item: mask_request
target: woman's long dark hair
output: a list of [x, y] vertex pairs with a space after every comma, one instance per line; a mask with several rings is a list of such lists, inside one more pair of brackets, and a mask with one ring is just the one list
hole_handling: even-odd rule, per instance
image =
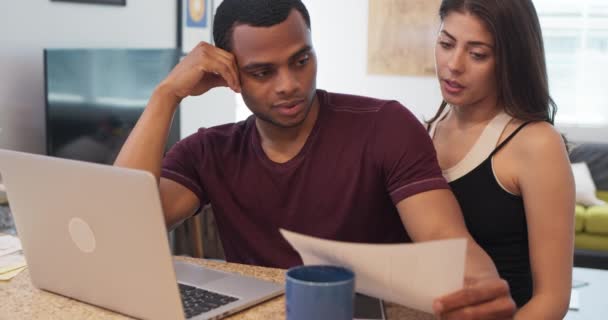
[[[494, 38], [495, 44], [496, 66], [496, 75], [498, 102], [503, 105], [506, 113], [515, 118], [525, 121], [545, 121], [553, 124], [557, 107], [549, 93], [548, 79], [546, 67], [544, 47], [541, 28], [536, 10], [531, 0], [443, 0], [440, 7], [439, 14], [442, 21], [452, 12], [469, 13], [480, 19]], [[446, 107], [447, 103], [443, 101], [437, 113], [427, 123], [432, 123], [436, 121]]]

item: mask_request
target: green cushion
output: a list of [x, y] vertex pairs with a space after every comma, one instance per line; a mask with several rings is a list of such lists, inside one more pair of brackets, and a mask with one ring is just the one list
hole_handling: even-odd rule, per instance
[[588, 234], [586, 233], [579, 233], [575, 235], [575, 248], [579, 249], [596, 250], [608, 251], [608, 236]]
[[606, 202], [608, 202], [608, 191], [606, 190], [598, 190], [597, 193], [596, 192], [598, 198]]
[[586, 208], [581, 205], [576, 205], [575, 210], [575, 232], [583, 232], [585, 219], [586, 217]]
[[586, 212], [586, 216], [584, 229], [588, 233], [608, 236], [608, 205], [604, 205], [602, 206], [594, 206], [587, 208]]

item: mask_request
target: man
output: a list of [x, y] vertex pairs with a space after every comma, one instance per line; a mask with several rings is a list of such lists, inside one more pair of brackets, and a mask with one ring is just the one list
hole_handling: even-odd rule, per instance
[[[279, 234], [279, 228], [334, 240], [379, 243], [418, 241], [462, 237], [469, 239], [466, 270], [467, 288], [436, 301], [435, 311], [446, 319], [489, 318], [509, 318], [515, 310], [505, 282], [499, 279], [494, 265], [467, 232], [459, 207], [441, 175], [431, 142], [423, 127], [411, 113], [397, 102], [329, 93], [316, 88], [316, 57], [311, 43], [310, 20], [307, 10], [299, 0], [224, 0], [216, 12], [214, 27], [214, 37], [217, 47], [202, 42], [184, 58], [155, 90], [146, 109], [117, 158], [116, 165], [151, 171], [159, 180], [159, 188], [167, 225], [172, 226], [191, 216], [206, 204], [212, 203], [228, 261], [285, 268], [301, 263], [297, 254]], [[217, 86], [227, 86], [240, 93], [254, 115], [245, 121], [201, 130], [176, 144], [163, 160], [163, 149], [173, 114], [182, 98], [203, 94]]]

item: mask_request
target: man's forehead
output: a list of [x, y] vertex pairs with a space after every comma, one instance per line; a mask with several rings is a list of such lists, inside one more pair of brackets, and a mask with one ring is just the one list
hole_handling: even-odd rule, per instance
[[293, 10], [286, 20], [278, 24], [268, 27], [258, 27], [244, 24], [235, 26], [232, 37], [233, 45], [232, 44], [233, 52], [239, 61], [241, 63], [252, 58], [257, 59], [256, 57], [260, 56], [269, 58], [279, 53], [284, 54], [288, 51], [295, 50], [292, 54], [296, 52], [303, 47], [311, 45], [310, 32], [301, 14], [297, 10]]

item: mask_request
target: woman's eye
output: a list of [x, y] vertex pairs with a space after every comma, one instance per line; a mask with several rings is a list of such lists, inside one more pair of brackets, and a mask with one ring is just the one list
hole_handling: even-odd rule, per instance
[[443, 41], [440, 41], [439, 43], [442, 48], [447, 49], [451, 48], [454, 46], [451, 43]]
[[483, 60], [488, 56], [485, 54], [478, 53], [474, 52], [471, 52], [470, 54], [474, 60]]

